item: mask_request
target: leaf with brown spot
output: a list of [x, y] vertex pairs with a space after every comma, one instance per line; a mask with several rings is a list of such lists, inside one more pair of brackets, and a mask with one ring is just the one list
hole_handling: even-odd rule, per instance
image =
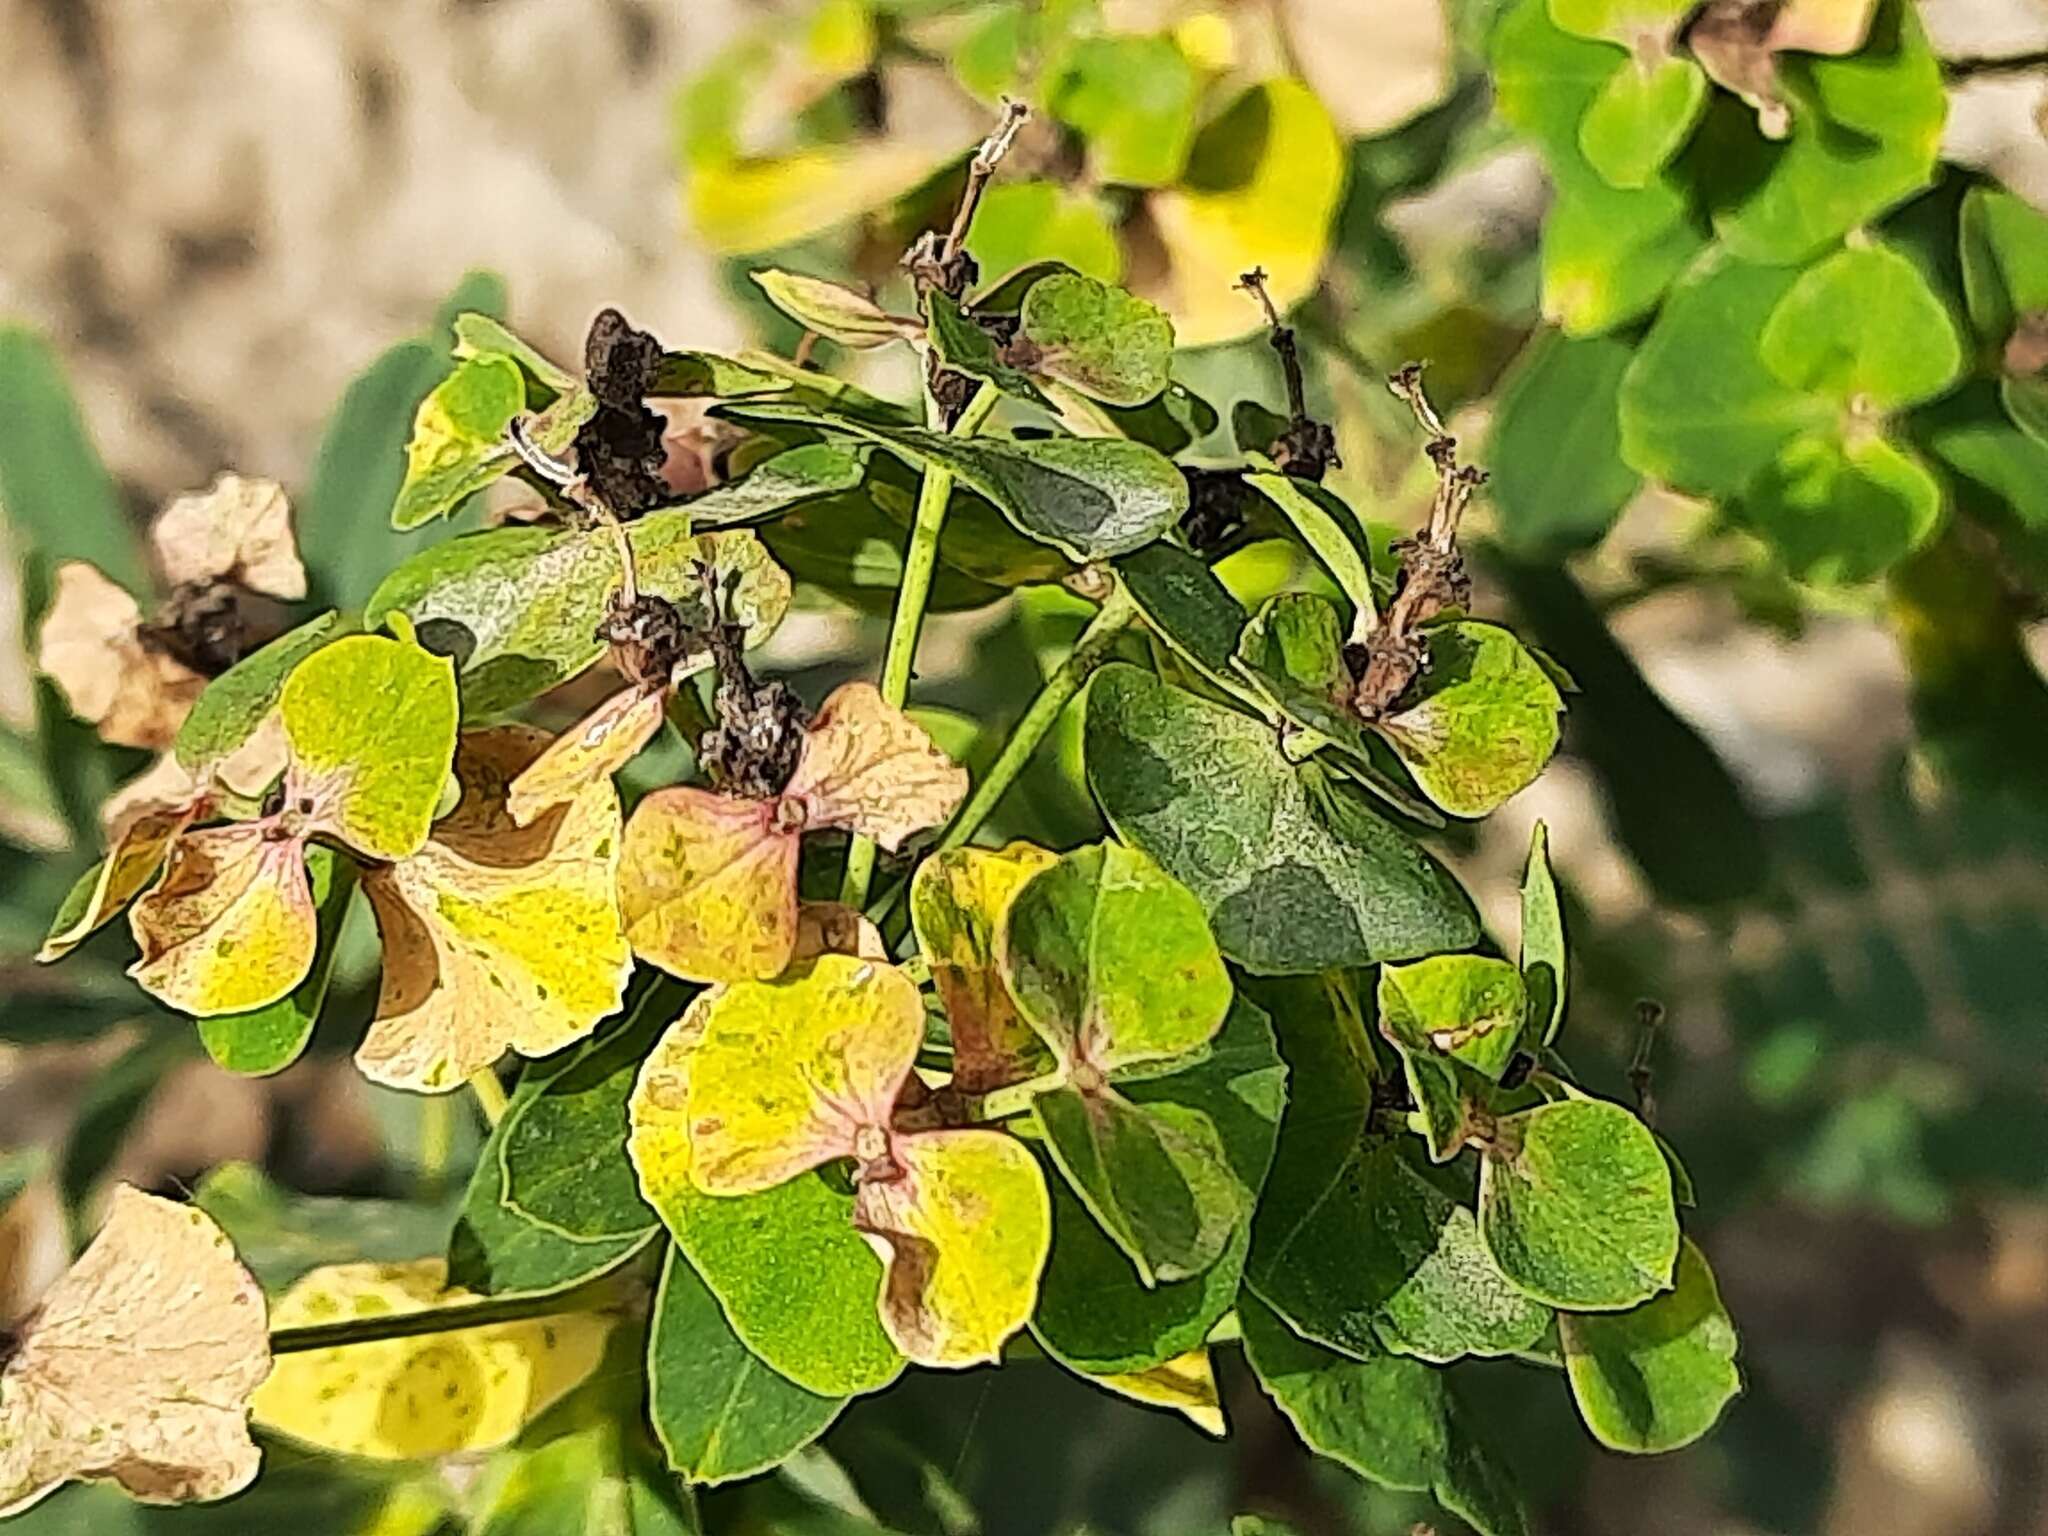
[[803, 806], [808, 828], [843, 827], [867, 836], [894, 853], [909, 836], [946, 821], [965, 796], [969, 780], [966, 770], [946, 756], [919, 725], [885, 701], [874, 684], [859, 682], [843, 685], [826, 699], [806, 735], [803, 750], [783, 798]]
[[777, 802], [747, 800], [688, 785], [652, 792], [639, 803], [625, 828], [619, 871], [619, 897], [628, 939], [636, 955], [688, 981], [731, 982], [773, 978], [789, 964], [797, 939], [799, 831], [777, 826]]
[[15, 1351], [0, 1374], [0, 1518], [19, 1512], [69, 1479], [112, 1480], [137, 1499], [153, 1504], [223, 1499], [247, 1485], [258, 1471], [259, 1451], [247, 1432], [248, 1400], [271, 1368], [262, 1293], [217, 1225], [202, 1211], [122, 1185], [116, 1188], [99, 1235], [21, 1327]]
[[910, 917], [947, 1018], [953, 1046], [953, 1086], [972, 1095], [1024, 1080], [1050, 1067], [1052, 1058], [1038, 1032], [1022, 1018], [1003, 979], [998, 950], [1000, 932], [1011, 902], [1032, 876], [1058, 862], [1055, 854], [1022, 841], [998, 851], [964, 847], [936, 853], [918, 865], [910, 889]]
[[606, 778], [588, 783], [569, 800], [522, 828], [507, 809], [508, 786], [536, 758], [548, 738], [531, 727], [509, 726], [467, 734], [459, 743], [454, 766], [463, 796], [417, 853], [363, 877], [385, 947], [377, 1015], [355, 1058], [364, 1075], [389, 1086], [428, 1092], [454, 1089], [510, 1049], [530, 1057], [551, 1054], [588, 1034], [621, 1003], [631, 964], [615, 895], [622, 820], [616, 792]]
[[551, 743], [512, 784], [507, 804], [512, 819], [522, 826], [595, 783], [605, 782], [642, 750], [660, 729], [669, 692], [665, 685], [631, 687], [613, 695]]
[[69, 561], [56, 571], [54, 597], [38, 631], [37, 667], [57, 684], [76, 715], [97, 727], [100, 737], [110, 743], [157, 751], [167, 749], [206, 682], [200, 675], [162, 652], [146, 647], [140, 639], [141, 611], [134, 597], [86, 563]]
[[292, 991], [311, 969], [317, 944], [317, 916], [305, 867], [303, 838], [273, 836], [273, 825], [248, 823], [188, 831], [172, 845], [165, 878], [130, 909], [130, 925], [142, 956], [128, 971], [146, 991], [179, 1011], [200, 1019], [268, 1006]]
[[198, 807], [189, 800], [181, 805], [155, 805], [137, 809], [115, 837], [106, 857], [79, 882], [58, 913], [36, 959], [51, 962], [62, 957], [126, 907], [158, 873], [173, 842], [194, 819]]
[[283, 487], [271, 480], [222, 474], [207, 491], [177, 497], [164, 508], [151, 528], [150, 543], [166, 582], [172, 586], [227, 580], [264, 595], [292, 602], [306, 597], [307, 581], [292, 532], [290, 508]]

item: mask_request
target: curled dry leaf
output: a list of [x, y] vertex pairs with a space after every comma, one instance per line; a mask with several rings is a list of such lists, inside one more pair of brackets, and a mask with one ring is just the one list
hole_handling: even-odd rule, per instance
[[662, 725], [669, 690], [665, 684], [635, 685], [609, 698], [547, 746], [511, 785], [507, 803], [512, 820], [523, 826], [594, 784], [606, 782], [649, 743]]
[[[421, 1460], [500, 1445], [594, 1372], [602, 1355], [610, 1320], [596, 1314], [572, 1313], [289, 1354], [281, 1359], [252, 1402], [257, 1423], [329, 1450], [380, 1459]], [[394, 1265], [350, 1264], [316, 1268], [293, 1284], [274, 1306], [274, 1321], [281, 1327], [313, 1325], [373, 1314], [403, 1315], [481, 1300], [472, 1292], [447, 1285], [443, 1260], [427, 1259]]]
[[789, 965], [796, 944], [798, 855], [803, 832], [839, 828], [865, 834], [893, 852], [908, 836], [944, 821], [965, 795], [968, 774], [940, 751], [921, 727], [885, 703], [871, 684], [852, 683], [833, 692], [805, 734], [793, 774], [779, 797], [752, 799], [685, 786], [656, 791], [640, 801], [626, 827], [618, 889], [628, 937], [639, 956], [687, 980], [723, 982], [770, 979]]
[[248, 1401], [270, 1368], [263, 1295], [216, 1224], [202, 1211], [122, 1185], [116, 1189], [100, 1234], [20, 1328], [15, 1349], [0, 1376], [0, 1518], [19, 1511], [70, 1479], [109, 1479], [145, 1502], [173, 1503], [226, 1498], [255, 1477], [260, 1455], [247, 1430]]
[[509, 786], [537, 756], [548, 738], [531, 727], [506, 726], [463, 737], [454, 762], [462, 797], [416, 854], [368, 872], [363, 880], [384, 942], [384, 963], [376, 1017], [355, 1058], [365, 1075], [386, 1085], [420, 1091], [452, 1090], [511, 1048], [528, 1057], [549, 1054], [583, 1037], [619, 1006], [631, 964], [615, 895], [622, 822], [617, 794], [607, 779], [593, 780], [541, 818], [521, 826], [509, 812]]
[[286, 601], [302, 600], [307, 590], [306, 575], [293, 538], [289, 505], [283, 487], [271, 480], [224, 474], [206, 491], [176, 498], [163, 509], [151, 529], [151, 546], [167, 584], [175, 587], [226, 580], [258, 593]]
[[201, 1018], [263, 1007], [289, 994], [310, 970], [317, 944], [317, 917], [300, 838], [273, 835], [277, 829], [267, 823], [245, 823], [186, 832], [172, 843], [165, 878], [130, 909], [130, 926], [142, 954], [129, 972], [145, 990], [180, 1011]]
[[[680, 1130], [689, 1179], [705, 1195], [733, 1198], [766, 1191], [832, 1161], [854, 1159], [854, 1224], [884, 1261], [879, 1310], [884, 1329], [900, 1351], [923, 1365], [954, 1367], [998, 1359], [1003, 1341], [1027, 1321], [1050, 1245], [1050, 1200], [1035, 1158], [1007, 1133], [992, 1129], [907, 1131], [894, 1122], [923, 1035], [923, 1007], [915, 984], [895, 966], [827, 954], [773, 982], [743, 982], [700, 994], [650, 1058], [670, 1063], [666, 1078], [644, 1074], [631, 1108], [636, 1142], [645, 1152], [658, 1125]], [[644, 1179], [650, 1167], [636, 1151]]]
[[142, 615], [135, 598], [88, 564], [68, 561], [56, 571], [54, 598], [38, 633], [37, 667], [58, 685], [74, 712], [110, 743], [156, 751], [167, 749], [206, 682], [200, 674], [141, 640]]
[[194, 821], [198, 807], [190, 802], [138, 807], [112, 836], [106, 857], [80, 881], [59, 912], [36, 958], [45, 963], [58, 960], [128, 905], [155, 876], [173, 842]]

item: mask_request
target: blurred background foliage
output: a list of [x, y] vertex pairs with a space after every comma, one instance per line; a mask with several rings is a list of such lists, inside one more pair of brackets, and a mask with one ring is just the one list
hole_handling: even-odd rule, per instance
[[[1486, 827], [1434, 838], [1502, 919], [1531, 822], [1546, 818], [1570, 906], [1576, 1058], [1594, 1086], [1619, 1094], [1645, 1059], [1661, 1125], [1686, 1152], [1728, 1303], [1743, 1328], [1746, 1394], [1707, 1443], [1646, 1464], [1592, 1450], [1524, 1367], [1492, 1366], [1494, 1413], [1554, 1531], [2013, 1533], [2048, 1530], [2048, 693], [2048, 428], [2025, 316], [2047, 306], [2048, 15], [2042, 0], [1884, 0], [1860, 53], [1779, 59], [1793, 130], [1781, 143], [1727, 93], [1677, 123], [1657, 165], [1617, 166], [1587, 117], [1623, 54], [1557, 27], [1544, 0], [591, 0], [406, 0], [376, 22], [298, 0], [5, 0], [11, 217], [1, 230], [0, 498], [13, 557], [10, 632], [31, 633], [55, 561], [81, 557], [145, 590], [139, 526], [156, 504], [228, 467], [285, 480], [318, 594], [347, 607], [416, 539], [386, 528], [414, 406], [449, 367], [447, 316], [464, 307], [505, 314], [566, 359], [596, 306], [614, 301], [673, 345], [809, 346], [744, 275], [765, 263], [905, 292], [897, 257], [956, 202], [962, 158], [1005, 93], [1037, 109], [968, 240], [986, 278], [1048, 256], [1137, 288], [1175, 317], [1197, 452], [1233, 458], [1240, 417], [1285, 405], [1258, 308], [1232, 285], [1256, 264], [1304, 334], [1312, 409], [1336, 424], [1343, 465], [1330, 482], [1389, 532], [1417, 524], [1432, 482], [1383, 374], [1412, 358], [1493, 480], [1471, 532], [1485, 609], [1543, 644], [1578, 680], [1560, 762]], [[12, 647], [0, 679], [0, 1191], [0, 1315], [34, 1295], [112, 1176], [171, 1188], [239, 1158], [230, 1195], [274, 1201], [278, 1229], [399, 1255], [446, 1217], [478, 1144], [468, 1108], [381, 1092], [345, 1068], [369, 1009], [372, 935], [361, 911], [312, 1055], [276, 1079], [232, 1079], [122, 981], [122, 939], [105, 937], [54, 977], [28, 961], [62, 893], [97, 850], [99, 803], [144, 760], [98, 742]], [[1220, 1452], [1176, 1420], [1104, 1401], [1047, 1369], [917, 1382], [853, 1412], [759, 1513], [764, 1531], [1221, 1532], [1227, 1510], [1268, 1507], [1314, 1532], [1401, 1532], [1426, 1509], [1310, 1468], [1254, 1394], [1231, 1393], [1236, 1439]], [[990, 755], [1083, 612], [1053, 587], [1004, 592], [963, 544], [946, 570], [915, 696], [950, 749]], [[807, 583], [768, 663], [813, 693], [873, 655], [902, 542], [906, 505], [836, 502], [785, 524], [776, 552]], [[475, 1468], [410, 1479], [288, 1466], [263, 1487], [306, 1531], [435, 1531], [490, 1506]], [[1852, 282], [1804, 319], [1840, 328], [1858, 389], [1767, 378], [1770, 292], [1817, 272], [1844, 239], [1908, 265], [1905, 307]], [[992, 829], [1065, 845], [1096, 834], [1071, 718]], [[246, 1504], [163, 1517], [74, 1490], [30, 1521], [37, 1530], [249, 1529]], [[905, 365], [814, 351], [880, 394], [916, 387]], [[1281, 554], [1254, 541], [1224, 563], [1240, 591], [1275, 585]], [[1928, 337], [1887, 375], [1862, 354], [1887, 331]], [[1748, 460], [1727, 445], [1760, 415], [1781, 425]]]

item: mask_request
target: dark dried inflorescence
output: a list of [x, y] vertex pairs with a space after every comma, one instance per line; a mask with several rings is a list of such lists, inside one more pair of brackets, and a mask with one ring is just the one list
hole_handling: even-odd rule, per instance
[[230, 580], [215, 579], [188, 583], [173, 590], [152, 621], [139, 627], [138, 637], [143, 645], [169, 657], [205, 677], [217, 677], [281, 630], [277, 624], [264, 621], [275, 616], [279, 606]]
[[1211, 559], [1228, 551], [1248, 533], [1255, 493], [1244, 481], [1242, 470], [1182, 465], [1181, 474], [1188, 487], [1189, 507], [1180, 519], [1179, 528], [1191, 551]]
[[1269, 343], [1280, 359], [1288, 397], [1289, 416], [1287, 426], [1264, 450], [1283, 473], [1319, 483], [1331, 468], [1342, 467], [1332, 426], [1313, 417], [1307, 410], [1303, 370], [1295, 331], [1284, 324], [1266, 288], [1266, 274], [1260, 267], [1243, 274], [1239, 284], [1260, 302], [1269, 324]]
[[1458, 462], [1457, 446], [1423, 389], [1421, 364], [1410, 363], [1389, 379], [1389, 389], [1409, 406], [1430, 437], [1425, 449], [1437, 472], [1437, 487], [1428, 521], [1416, 537], [1395, 542], [1393, 549], [1400, 561], [1394, 596], [1387, 613], [1362, 643], [1346, 646], [1345, 659], [1354, 681], [1352, 708], [1365, 721], [1375, 721], [1393, 709], [1429, 662], [1423, 626], [1448, 609], [1467, 606], [1471, 587], [1456, 535], [1464, 511], [1487, 476], [1481, 471]]
[[810, 714], [800, 700], [783, 682], [756, 683], [744, 660], [745, 626], [731, 616], [731, 593], [718, 591], [716, 575], [708, 565], [697, 566], [706, 594], [709, 622], [703, 638], [711, 652], [718, 681], [712, 702], [716, 723], [699, 737], [697, 752], [700, 765], [715, 788], [747, 798], [770, 800], [781, 793], [795, 772]]
[[622, 591], [614, 594], [595, 637], [610, 646], [614, 664], [629, 681], [640, 686], [669, 684], [677, 667], [692, 651], [702, 649], [709, 616], [700, 613], [694, 622], [675, 604], [657, 595], [642, 593], [629, 600]]
[[664, 350], [657, 338], [632, 326], [617, 309], [606, 308], [595, 317], [585, 343], [586, 380], [598, 406], [574, 441], [577, 468], [588, 490], [620, 519], [634, 518], [669, 499], [664, 477], [666, 419], [644, 403], [657, 375]]

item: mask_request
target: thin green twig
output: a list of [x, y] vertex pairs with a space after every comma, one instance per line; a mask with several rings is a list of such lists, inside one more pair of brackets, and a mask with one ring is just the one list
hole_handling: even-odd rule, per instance
[[598, 1311], [616, 1303], [621, 1294], [617, 1281], [608, 1277], [593, 1283], [550, 1294], [506, 1296], [459, 1306], [349, 1318], [333, 1322], [272, 1330], [269, 1341], [272, 1356], [372, 1342], [420, 1336], [578, 1312]]

